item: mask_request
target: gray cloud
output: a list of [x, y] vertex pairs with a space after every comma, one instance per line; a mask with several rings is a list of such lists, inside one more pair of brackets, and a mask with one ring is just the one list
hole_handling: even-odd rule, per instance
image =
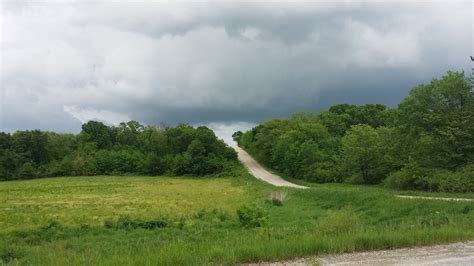
[[38, 128], [66, 132], [78, 132], [82, 120], [97, 119], [111, 123], [128, 118], [151, 124], [188, 122], [194, 124], [210, 123], [218, 129], [216, 122], [231, 121], [246, 121], [252, 124], [272, 117], [286, 116], [295, 111], [321, 109], [340, 102], [358, 103], [379, 102], [394, 105], [415, 85], [439, 76], [447, 70], [469, 70], [469, 56], [473, 47], [470, 33], [472, 4], [468, 1], [445, 3], [373, 2], [345, 2], [249, 3], [227, 2], [184, 3], [78, 2], [24, 2], [6, 2], [2, 7], [0, 130], [9, 131]]

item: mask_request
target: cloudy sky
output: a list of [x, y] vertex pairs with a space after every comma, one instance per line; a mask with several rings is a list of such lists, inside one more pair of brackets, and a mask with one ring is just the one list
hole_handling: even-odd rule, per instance
[[144, 1], [137, 3], [122, 1], [21, 1], [2, 2], [0, 17], [1, 24], [0, 131], [11, 131], [36, 128], [64, 132], [78, 132], [82, 122], [92, 119], [104, 121], [111, 124], [133, 119], [146, 124], [175, 123], [209, 124], [223, 132], [230, 131], [229, 127], [245, 128], [269, 118], [287, 116], [296, 111], [307, 110], [317, 111], [336, 103], [383, 103], [393, 106], [414, 86], [440, 76], [448, 70], [464, 70], [470, 74], [469, 56], [473, 53], [472, 20], [473, 9], [471, 1], [451, 2], [332, 2], [239, 2], [235, 1], [195, 2], [160, 2]]

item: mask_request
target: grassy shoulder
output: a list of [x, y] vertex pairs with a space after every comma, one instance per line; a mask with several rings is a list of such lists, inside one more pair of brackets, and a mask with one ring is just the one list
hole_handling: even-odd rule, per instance
[[[397, 198], [387, 190], [382, 188], [341, 184], [316, 185], [306, 190], [273, 187], [254, 179], [241, 167], [237, 167], [228, 175], [201, 178], [185, 177], [152, 177], [122, 176], [72, 177], [0, 183], [0, 223], [0, 259], [11, 264], [96, 264], [105, 265], [128, 264], [203, 264], [207, 263], [230, 264], [245, 262], [281, 260], [310, 255], [393, 248], [444, 243], [469, 239], [474, 239], [474, 202], [447, 202]], [[240, 206], [252, 204], [263, 210], [266, 217], [263, 226], [255, 228], [242, 228], [236, 213]], [[282, 205], [275, 204], [268, 200], [272, 193], [282, 195]], [[146, 221], [138, 226], [129, 226], [123, 221], [123, 217], [135, 221]]]

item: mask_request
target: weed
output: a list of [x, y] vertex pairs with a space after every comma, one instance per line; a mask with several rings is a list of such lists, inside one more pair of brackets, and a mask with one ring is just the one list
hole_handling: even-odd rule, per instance
[[18, 247], [11, 245], [6, 245], [6, 246], [0, 249], [0, 263], [1, 265], [6, 264], [13, 261], [21, 258], [24, 256], [24, 252], [19, 249]]
[[267, 218], [265, 213], [263, 209], [254, 205], [251, 206], [247, 205], [243, 205], [237, 210], [237, 214], [239, 219], [240, 225], [245, 228], [251, 228], [260, 227], [264, 225], [266, 221]]

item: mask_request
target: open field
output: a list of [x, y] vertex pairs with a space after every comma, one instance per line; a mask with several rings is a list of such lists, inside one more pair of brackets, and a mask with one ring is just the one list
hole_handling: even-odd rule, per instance
[[127, 214], [133, 217], [147, 219], [163, 216], [183, 216], [193, 214], [201, 210], [207, 210], [216, 208], [227, 211], [234, 211], [240, 204], [253, 201], [251, 195], [245, 191], [243, 187], [236, 186], [232, 180], [222, 178], [204, 179], [192, 178], [128, 176], [95, 176], [93, 177], [67, 177], [8, 182], [0, 183], [0, 207], [1, 211], [0, 231], [31, 229], [47, 223], [51, 220], [55, 220], [63, 224], [72, 225], [88, 224], [93, 225], [101, 225], [107, 219]]
[[[283, 260], [312, 255], [427, 245], [474, 239], [474, 202], [451, 202], [396, 198], [397, 192], [373, 186], [362, 186], [342, 184], [312, 185], [310, 189], [276, 188], [254, 179], [240, 166], [227, 176], [198, 178], [184, 177], [111, 176], [54, 178], [0, 183], [0, 259], [11, 264], [40, 264], [44, 265], [77, 264], [99, 264], [103, 265], [130, 264], [202, 264], [210, 262], [228, 264], [246, 262]], [[236, 211], [242, 204], [253, 204], [263, 209], [268, 218], [262, 227], [245, 229], [240, 226]], [[268, 199], [271, 192], [286, 195], [282, 206], [271, 203]], [[133, 226], [135, 221], [152, 221], [155, 227]], [[473, 198], [473, 194], [463, 194], [463, 197]], [[444, 193], [443, 196], [458, 196]]]

